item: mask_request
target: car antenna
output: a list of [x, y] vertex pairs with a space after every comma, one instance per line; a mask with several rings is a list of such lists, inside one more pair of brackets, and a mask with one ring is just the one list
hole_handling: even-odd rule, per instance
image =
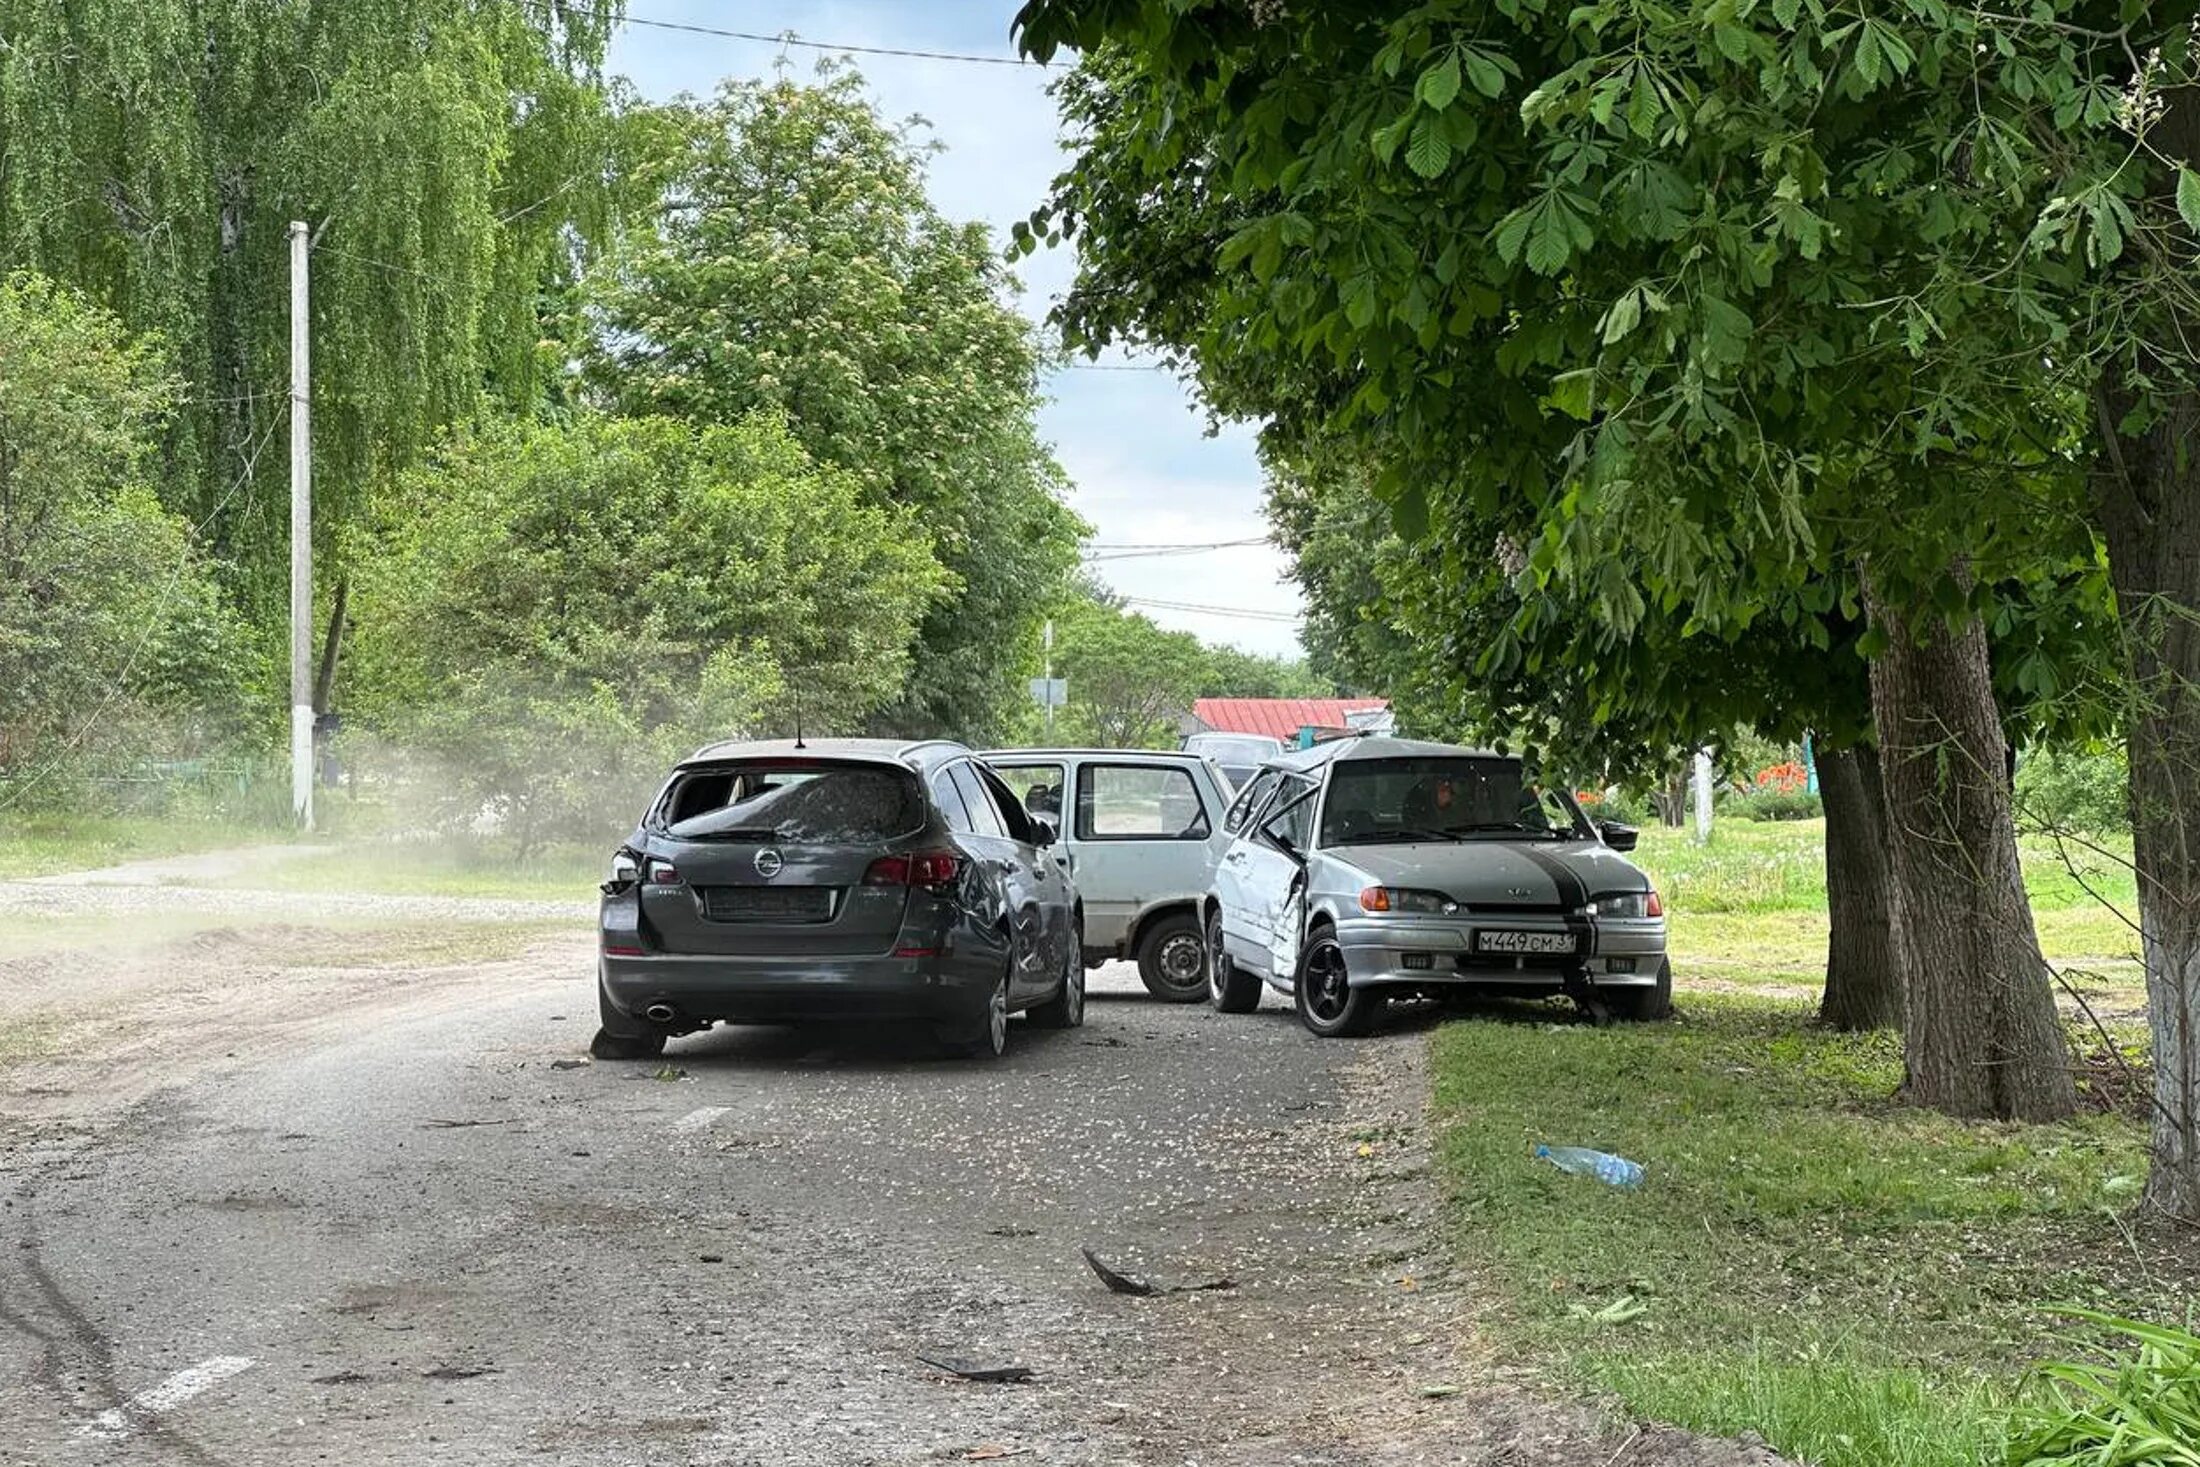
[[803, 733], [803, 723], [801, 691], [799, 683], [794, 691], [796, 728], [794, 748], [799, 751], [806, 749]]

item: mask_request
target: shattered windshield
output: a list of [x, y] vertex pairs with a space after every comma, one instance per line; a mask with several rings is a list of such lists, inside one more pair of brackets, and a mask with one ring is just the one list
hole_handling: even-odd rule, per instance
[[1340, 761], [1332, 773], [1321, 826], [1323, 846], [1496, 838], [1570, 838], [1579, 832], [1579, 818], [1564, 797], [1530, 783], [1520, 761], [1497, 756], [1436, 756], [1421, 758]]

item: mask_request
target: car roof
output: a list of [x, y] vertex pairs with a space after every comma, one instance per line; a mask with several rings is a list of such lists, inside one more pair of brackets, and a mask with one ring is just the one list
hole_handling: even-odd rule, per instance
[[1512, 759], [1518, 757], [1491, 750], [1385, 736], [1363, 736], [1330, 741], [1302, 750], [1296, 750], [1266, 761], [1263, 767], [1310, 773], [1336, 762], [1429, 757], [1470, 757]]
[[963, 745], [949, 740], [907, 740], [864, 738], [822, 738], [802, 740], [784, 739], [723, 741], [703, 747], [681, 762], [683, 766], [743, 759], [807, 757], [828, 760], [896, 763], [925, 770], [950, 758], [971, 752]]
[[1202, 763], [1208, 756], [1192, 751], [1058, 747], [1036, 748], [1007, 748], [979, 751], [978, 757], [989, 760], [1001, 759], [1054, 758], [1106, 759], [1116, 761], [1156, 761], [1174, 763]]

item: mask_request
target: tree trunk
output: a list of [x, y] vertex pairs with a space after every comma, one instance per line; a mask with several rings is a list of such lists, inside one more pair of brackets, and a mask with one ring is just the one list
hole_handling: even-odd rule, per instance
[[[1880, 750], [1904, 963], [1909, 979], [1904, 1018], [1905, 1092], [1914, 1102], [1960, 1116], [2040, 1120], [2067, 1116], [2077, 1098], [2048, 971], [2040, 952], [2019, 868], [2011, 796], [2003, 777], [2006, 747], [1991, 683], [1985, 630], [1975, 619], [1956, 632], [1934, 624], [1922, 645], [1900, 611], [1886, 604], [1867, 569], [1866, 602], [1871, 622], [1888, 638], [1887, 650], [1870, 664], [1870, 688]], [[1950, 573], [1968, 582], [1968, 570], [1959, 564]]]
[[1862, 1031], [1900, 1026], [1903, 1014], [1904, 977], [1899, 918], [1878, 753], [1869, 744], [1849, 749], [1819, 750], [1817, 765], [1825, 814], [1825, 857], [1830, 929], [1821, 1021], [1841, 1031]]
[[[2180, 375], [2150, 359], [2112, 365], [2097, 395], [2099, 455], [2092, 481], [2096, 518], [2107, 546], [2133, 703], [2127, 719], [2129, 790], [2155, 1078], [2148, 1200], [2172, 1217], [2200, 1226], [2200, 846], [2200, 642], [2200, 413], [2200, 396], [2188, 392], [2153, 402], [2161, 410], [2141, 433], [2127, 438], [2121, 427], [2143, 396], [2132, 369], [2165, 383]], [[2192, 167], [2200, 167], [2200, 94], [2190, 87], [2165, 90], [2165, 111], [2150, 135], [2165, 152]], [[2164, 219], [2176, 218], [2174, 201], [2155, 200]], [[2179, 319], [2177, 329], [2190, 333], [2199, 323]]]

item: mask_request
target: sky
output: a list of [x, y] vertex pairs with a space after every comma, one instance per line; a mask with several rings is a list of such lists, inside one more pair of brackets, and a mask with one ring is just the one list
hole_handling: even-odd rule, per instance
[[[1112, 370], [1069, 369], [1053, 375], [1041, 428], [1074, 483], [1070, 504], [1094, 528], [1088, 552], [1094, 574], [1160, 625], [1261, 653], [1296, 656], [1299, 598], [1282, 553], [1265, 543], [1194, 554], [1125, 558], [1119, 547], [1175, 546], [1256, 539], [1268, 533], [1252, 430], [1236, 424], [1210, 437], [1205, 414], [1188, 388], [1150, 363], [1113, 353], [1100, 360]], [[641, 22], [695, 25], [850, 46], [1014, 57], [1008, 30], [1017, 0], [628, 0], [629, 23], [613, 47], [611, 64], [651, 100], [711, 92], [724, 77], [767, 77], [784, 60], [798, 79], [810, 76], [821, 51], [657, 28]], [[852, 56], [888, 119], [924, 118], [944, 151], [932, 158], [930, 184], [935, 204], [952, 219], [985, 221], [1001, 239], [1038, 204], [1065, 161], [1045, 68], [864, 54]], [[1038, 322], [1073, 275], [1074, 259], [1060, 249], [1040, 251], [1015, 267], [1025, 289], [1018, 305]], [[1244, 614], [1181, 610], [1188, 605]]]

